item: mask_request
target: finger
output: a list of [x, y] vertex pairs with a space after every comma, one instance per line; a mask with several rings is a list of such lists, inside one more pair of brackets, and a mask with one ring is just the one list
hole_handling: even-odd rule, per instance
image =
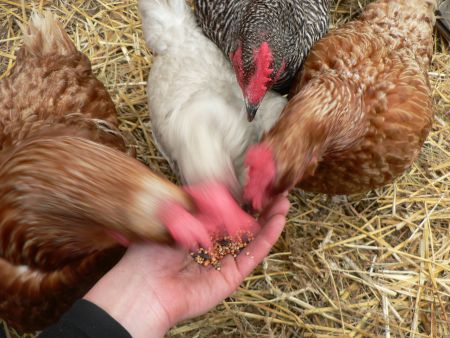
[[290, 206], [289, 201], [286, 196], [282, 195], [277, 195], [273, 200], [271, 204], [265, 209], [263, 210], [261, 214], [268, 219], [269, 219], [277, 214], [286, 214]]
[[270, 251], [271, 247], [275, 244], [283, 229], [286, 220], [283, 215], [276, 215], [268, 221], [265, 226], [252, 243], [239, 254], [237, 258], [229, 256], [225, 257], [222, 261], [220, 271], [217, 271], [212, 268], [204, 273], [197, 276], [196, 281], [197, 285], [203, 284], [205, 289], [210, 288], [212, 284], [216, 290], [213, 301], [221, 299], [231, 294], [239, 285], [254, 269]]
[[286, 220], [285, 216], [289, 208], [290, 204], [285, 196], [280, 195], [277, 199], [276, 205], [271, 208], [270, 214], [274, 214], [265, 223], [263, 228], [252, 242], [240, 253], [236, 259], [230, 256], [225, 257], [221, 262], [221, 270], [219, 274], [215, 271], [211, 270], [208, 278], [212, 278], [211, 274], [220, 279], [224, 277], [228, 280], [236, 280], [236, 275], [240, 277], [242, 281], [262, 260], [269, 253], [271, 248], [275, 243], [283, 230]]
[[286, 215], [288, 211], [290, 206], [290, 202], [284, 194], [280, 195], [278, 195], [274, 200], [270, 207], [266, 208], [262, 213], [259, 219], [259, 223], [262, 225], [268, 221], [270, 219], [276, 215]]
[[243, 276], [247, 276], [269, 253], [272, 247], [277, 241], [283, 230], [286, 220], [285, 215], [276, 215], [270, 219], [257, 236], [239, 255], [236, 259], [236, 262], [238, 269]]

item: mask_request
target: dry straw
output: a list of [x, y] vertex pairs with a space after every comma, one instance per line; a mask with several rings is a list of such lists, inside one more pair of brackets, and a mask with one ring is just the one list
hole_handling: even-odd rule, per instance
[[[226, 335], [256, 337], [296, 337], [450, 337], [450, 129], [449, 124], [450, 98], [450, 57], [447, 44], [436, 35], [433, 63], [430, 73], [436, 112], [434, 127], [424, 146], [420, 157], [408, 172], [391, 185], [363, 195], [350, 196], [347, 201], [336, 202], [323, 195], [294, 191], [290, 197], [292, 205], [285, 231], [271, 253], [233, 295], [208, 314], [181, 324], [171, 330], [168, 336], [213, 337]], [[0, 0], [0, 78], [14, 65], [14, 51], [22, 44], [17, 22], [28, 21], [32, 7], [40, 9], [49, 8], [58, 15], [79, 49], [88, 55], [98, 76], [107, 86], [120, 112], [121, 129], [132, 131], [135, 138], [139, 158], [154, 170], [174, 179], [167, 164], [155, 149], [150, 132], [145, 89], [146, 77], [152, 63], [152, 57], [143, 41], [136, 0], [36, 1]], [[335, 0], [332, 6], [333, 25], [340, 25], [357, 15], [369, 0]]]

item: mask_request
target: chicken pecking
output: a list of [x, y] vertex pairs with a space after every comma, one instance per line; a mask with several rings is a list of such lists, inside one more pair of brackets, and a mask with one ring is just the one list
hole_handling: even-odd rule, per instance
[[433, 45], [432, 37], [435, 5], [435, 0], [380, 0], [368, 5], [359, 19], [331, 32], [314, 46], [292, 89], [291, 98], [278, 122], [265, 136], [262, 143], [249, 150], [246, 156], [246, 163], [249, 167], [249, 176], [244, 195], [258, 210], [275, 194], [292, 188], [297, 184], [305, 190], [330, 194], [348, 194], [366, 191], [384, 185], [403, 173], [417, 156], [432, 124], [433, 112], [431, 92], [427, 72], [430, 65]]
[[259, 116], [254, 123], [249, 123], [242, 112], [243, 98], [229, 62], [215, 44], [204, 36], [185, 0], [141, 0], [140, 5], [146, 41], [153, 53], [154, 57], [148, 80], [148, 100], [155, 143], [184, 182], [188, 184], [197, 184], [213, 180], [224, 183], [237, 199], [242, 195], [242, 184], [245, 178], [243, 167], [243, 158], [248, 145], [257, 142], [265, 131], [269, 130], [276, 121], [287, 100], [274, 92], [268, 93], [262, 103]]
[[[26, 331], [40, 329], [51, 323], [118, 261], [125, 249], [118, 243], [126, 244], [130, 241], [147, 240], [171, 242], [175, 239], [185, 246], [210, 245], [209, 231], [198, 218], [188, 211], [201, 208], [205, 193], [202, 187], [191, 188], [194, 197], [167, 181], [157, 176], [136, 160], [124, 153], [126, 149], [125, 143], [117, 128], [116, 111], [107, 91], [92, 73], [89, 61], [86, 56], [77, 51], [70, 39], [49, 12], [44, 17], [34, 14], [30, 25], [24, 29], [24, 45], [17, 53], [16, 65], [0, 84], [0, 316], [14, 327]], [[220, 199], [220, 188], [214, 191]]]
[[325, 33], [328, 28], [330, 0], [194, 0], [195, 12], [205, 34], [213, 40], [230, 59], [233, 65], [236, 76], [245, 98], [246, 109], [249, 122], [253, 119], [263, 98], [271, 88], [283, 93], [287, 92], [291, 82], [301, 66], [309, 50], [318, 39]]

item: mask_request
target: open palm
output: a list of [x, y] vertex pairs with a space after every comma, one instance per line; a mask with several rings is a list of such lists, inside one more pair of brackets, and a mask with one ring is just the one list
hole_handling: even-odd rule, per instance
[[[170, 327], [183, 320], [203, 314], [233, 293], [240, 284], [262, 260], [269, 252], [281, 233], [285, 223], [285, 217], [289, 207], [288, 199], [284, 196], [278, 198], [273, 205], [264, 212], [259, 219], [262, 230], [248, 247], [235, 259], [229, 255], [222, 261], [220, 272], [211, 267], [205, 268], [194, 262], [184, 249], [177, 247], [171, 247], [150, 243], [131, 245], [123, 259], [84, 297], [103, 308], [124, 325], [133, 337], [155, 337], [162, 336]], [[112, 295], [103, 295], [106, 289], [111, 289], [111, 284], [116, 291], [121, 293], [120, 300]], [[134, 309], [140, 310], [134, 313]]]

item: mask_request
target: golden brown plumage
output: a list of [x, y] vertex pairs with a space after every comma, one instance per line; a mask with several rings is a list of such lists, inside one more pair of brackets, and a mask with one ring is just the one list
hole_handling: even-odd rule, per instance
[[[107, 91], [92, 73], [89, 61], [86, 56], [76, 50], [71, 40], [48, 12], [44, 17], [34, 15], [30, 26], [24, 29], [24, 45], [17, 54], [17, 61], [9, 76], [0, 82], [0, 317], [18, 329], [27, 330], [41, 329], [52, 322], [119, 260], [124, 250], [114, 238], [120, 238], [128, 240], [149, 239], [164, 242], [173, 241], [162, 220], [167, 205], [179, 205], [183, 210], [193, 208], [189, 196], [174, 185], [150, 172], [144, 165], [125, 153], [125, 143], [117, 128], [116, 111]], [[170, 214], [163, 219], [170, 221]]]
[[[109, 144], [121, 150], [125, 150], [123, 141], [117, 132], [117, 121], [115, 107], [108, 93], [101, 82], [92, 74], [90, 62], [84, 54], [78, 52], [68, 36], [51, 16], [48, 12], [45, 17], [34, 15], [33, 20], [28, 27], [23, 27], [24, 45], [16, 54], [16, 64], [9, 75], [1, 81], [0, 92], [0, 150], [17, 143], [40, 130], [48, 130], [48, 126], [55, 124], [82, 126], [81, 130], [90, 129], [93, 137], [100, 137], [104, 143], [104, 136], [110, 139]], [[97, 130], [96, 122], [106, 125], [105, 129], [109, 128], [112, 136]], [[86, 128], [87, 124], [93, 127]]]
[[427, 73], [431, 61], [435, 0], [379, 0], [368, 5], [359, 19], [331, 32], [313, 47], [301, 73], [291, 91], [291, 98], [279, 121], [265, 137], [262, 144], [249, 151], [246, 161], [250, 168], [249, 179], [246, 189], [246, 196], [258, 208], [273, 194], [292, 188], [297, 184], [305, 190], [330, 194], [347, 194], [365, 191], [382, 186], [404, 172], [417, 156], [431, 126], [433, 113], [431, 94]]

